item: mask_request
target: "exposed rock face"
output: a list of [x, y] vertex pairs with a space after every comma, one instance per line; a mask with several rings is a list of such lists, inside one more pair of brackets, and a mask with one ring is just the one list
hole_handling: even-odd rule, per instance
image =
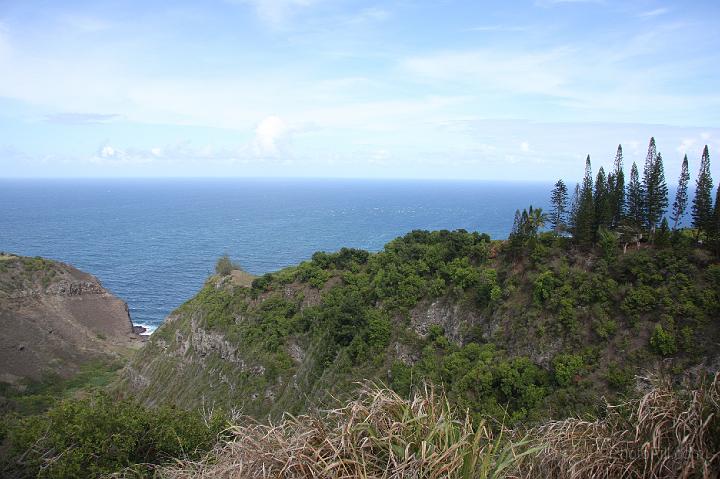
[[466, 329], [471, 325], [483, 323], [488, 323], [479, 316], [478, 311], [471, 308], [464, 307], [456, 301], [452, 301], [446, 297], [442, 297], [432, 301], [426, 300], [420, 302], [411, 312], [410, 317], [412, 327], [417, 334], [424, 337], [428, 334], [431, 325], [441, 326], [447, 337], [458, 344], [462, 343], [463, 337]]
[[0, 327], [2, 331], [0, 338], [0, 382], [16, 383], [23, 378], [36, 380], [49, 373], [70, 376], [84, 363], [96, 359], [109, 359], [139, 346], [143, 339], [134, 332], [126, 303], [105, 290], [95, 277], [68, 265], [39, 258], [27, 258], [7, 255], [0, 257]]

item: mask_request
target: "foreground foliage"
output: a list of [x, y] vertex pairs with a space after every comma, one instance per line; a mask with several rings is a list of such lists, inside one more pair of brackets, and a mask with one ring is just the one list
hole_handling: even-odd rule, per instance
[[720, 375], [716, 375], [711, 383], [690, 391], [676, 391], [666, 382], [655, 380], [652, 388], [639, 399], [616, 406], [609, 406], [605, 418], [593, 421], [572, 418], [560, 421], [552, 421], [532, 429], [529, 433], [532, 442], [540, 448], [539, 453], [524, 461], [521, 468], [523, 477], [539, 477], [563, 479], [604, 478], [715, 478], [720, 476]]
[[365, 386], [357, 399], [341, 408], [329, 411], [323, 416], [286, 416], [276, 425], [258, 424], [251, 420], [232, 429], [233, 439], [219, 445], [208, 458], [199, 462], [186, 461], [158, 470], [161, 477], [178, 479], [203, 478], [328, 478], [475, 478], [479, 479], [504, 477], [523, 456], [534, 452], [524, 440], [510, 441], [501, 433], [495, 434], [483, 423], [473, 424], [468, 415], [456, 414], [444, 396], [427, 386], [410, 400], [405, 400], [389, 389]]
[[201, 461], [183, 461], [157, 470], [159, 476], [167, 479], [234, 478], [439, 478], [549, 478], [566, 479], [607, 478], [715, 478], [720, 473], [720, 382], [718, 376], [711, 382], [690, 391], [675, 391], [667, 382], [652, 380], [653, 386], [639, 399], [608, 408], [605, 417], [592, 421], [573, 419], [548, 422], [530, 430], [497, 427], [495, 433], [483, 422], [474, 422], [449, 405], [447, 398], [427, 386], [415, 393], [412, 399], [403, 399], [389, 389], [365, 386], [357, 399], [322, 416], [286, 416], [276, 425], [257, 424], [250, 419], [232, 429], [233, 439], [219, 444], [211, 454]]
[[100, 477], [134, 464], [150, 463], [157, 464], [172, 458], [191, 458], [200, 456], [214, 445], [225, 423], [222, 414], [213, 414], [206, 418], [199, 412], [183, 411], [168, 407], [148, 409], [131, 400], [119, 401], [105, 394], [97, 393], [87, 398], [63, 400], [43, 414], [14, 419], [4, 418], [8, 445], [8, 450], [4, 452], [0, 471], [3, 477], [76, 478]]

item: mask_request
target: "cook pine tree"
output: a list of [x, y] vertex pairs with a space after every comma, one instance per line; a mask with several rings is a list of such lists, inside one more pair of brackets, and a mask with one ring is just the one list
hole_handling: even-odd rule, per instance
[[665, 180], [662, 156], [656, 152], [655, 138], [651, 138], [644, 167], [643, 178], [643, 197], [644, 223], [653, 235], [655, 230], [662, 218], [668, 206], [668, 188]]
[[625, 180], [623, 168], [623, 154], [622, 145], [618, 145], [613, 167], [613, 171], [608, 174], [608, 183], [609, 199], [612, 217], [611, 226], [615, 228], [619, 226], [622, 221], [624, 216], [625, 198]]
[[567, 229], [568, 201], [568, 190], [561, 178], [556, 183], [551, 195], [551, 210], [549, 216], [549, 221], [552, 227], [555, 232], [560, 232]]
[[678, 186], [673, 204], [671, 219], [673, 222], [672, 230], [676, 230], [686, 212], [688, 197], [687, 191], [689, 179], [688, 164], [688, 159], [686, 153], [682, 163], [680, 176], [678, 182]]
[[592, 244], [595, 236], [595, 216], [593, 196], [593, 183], [590, 156], [588, 155], [586, 160], [585, 173], [580, 191], [575, 223], [575, 227], [574, 236], [577, 243], [587, 246]]
[[709, 231], [712, 218], [712, 199], [713, 181], [710, 172], [710, 160], [708, 147], [706, 144], [703, 151], [699, 172], [696, 182], [696, 190], [691, 212], [693, 221], [692, 225], [696, 230], [696, 239], [698, 239], [702, 231], [706, 233]]

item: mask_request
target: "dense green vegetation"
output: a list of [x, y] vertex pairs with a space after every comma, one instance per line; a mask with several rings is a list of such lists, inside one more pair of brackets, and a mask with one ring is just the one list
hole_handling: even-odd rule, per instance
[[[720, 311], [720, 269], [711, 253], [697, 246], [692, 235], [676, 232], [665, 243], [624, 252], [615, 236], [601, 234], [595, 247], [577, 248], [571, 238], [530, 226], [510, 242], [493, 242], [485, 235], [460, 231], [414, 231], [391, 242], [378, 254], [344, 248], [336, 253], [316, 253], [309, 262], [255, 279], [251, 288], [221, 287], [213, 279], [156, 333], [133, 365], [151, 385], [134, 390], [126, 379], [124, 386], [147, 402], [178, 400], [177, 405], [196, 406], [202, 398], [258, 416], [303, 411], [351, 393], [357, 380], [377, 377], [404, 395], [426, 380], [443, 386], [451, 400], [477, 417], [505, 415], [509, 423], [534, 422], [550, 417], [599, 413], [603, 407], [600, 397], [619, 397], [632, 391], [633, 376], [642, 368], [665, 367], [671, 375], [714, 355], [720, 327], [714, 319]], [[520, 223], [538, 213], [533, 209], [520, 217]]]
[[32, 415], [44, 412], [65, 398], [72, 398], [76, 393], [99, 389], [109, 384], [115, 379], [117, 371], [123, 366], [121, 362], [98, 360], [82, 365], [78, 373], [68, 378], [62, 378], [55, 374], [48, 374], [40, 381], [26, 380], [16, 385], [0, 382], [0, 415], [7, 417]]
[[45, 413], [23, 417], [6, 417], [3, 422], [2, 439], [6, 438], [9, 444], [0, 465], [4, 477], [78, 478], [99, 477], [133, 465], [139, 476], [146, 472], [142, 464], [157, 464], [178, 458], [197, 459], [214, 445], [226, 423], [221, 413], [203, 417], [199, 411], [185, 411], [165, 406], [149, 410], [133, 400], [119, 400], [103, 393], [97, 393], [84, 398], [62, 400]]

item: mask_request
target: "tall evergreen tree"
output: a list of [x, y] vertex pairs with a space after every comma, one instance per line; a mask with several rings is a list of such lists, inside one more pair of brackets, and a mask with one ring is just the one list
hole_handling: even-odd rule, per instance
[[708, 147], [705, 145], [702, 156], [700, 168], [696, 183], [696, 190], [693, 202], [692, 209], [693, 227], [697, 228], [697, 236], [698, 238], [701, 231], [708, 232], [712, 215], [712, 197], [713, 183], [710, 172], [710, 160]]
[[577, 230], [577, 217], [579, 209], [580, 201], [580, 184], [576, 183], [570, 205], [570, 209], [568, 217], [568, 226], [570, 231], [575, 235]]
[[639, 174], [637, 166], [634, 161], [631, 168], [630, 180], [627, 187], [626, 202], [626, 219], [632, 226], [637, 227], [642, 226], [644, 222], [643, 189], [639, 179]]
[[596, 178], [593, 199], [595, 209], [594, 216], [594, 227], [593, 231], [597, 232], [598, 228], [602, 227], [606, 228], [610, 227], [612, 220], [612, 203], [611, 199], [612, 195], [605, 173], [604, 168], [600, 167]]
[[608, 185], [610, 193], [610, 198], [612, 217], [611, 225], [616, 228], [624, 218], [625, 196], [625, 180], [623, 168], [623, 153], [622, 146], [619, 144], [614, 162], [613, 170], [608, 176]]
[[594, 238], [594, 227], [595, 223], [594, 219], [595, 213], [593, 199], [593, 183], [590, 156], [588, 155], [586, 160], [585, 173], [582, 185], [580, 189], [580, 195], [576, 220], [576, 226], [574, 234], [576, 241], [581, 244], [587, 245], [591, 244]]
[[517, 257], [523, 247], [525, 240], [522, 229], [523, 229], [522, 220], [521, 214], [519, 210], [516, 210], [512, 229], [508, 239], [510, 253], [513, 257]]
[[651, 137], [649, 144], [643, 171], [643, 186], [646, 187], [650, 181], [650, 177], [652, 173], [654, 164], [657, 156], [656, 143], [654, 137]]
[[646, 223], [649, 229], [654, 232], [655, 228], [659, 224], [665, 213], [668, 205], [668, 190], [665, 178], [663, 162], [661, 154], [657, 154], [654, 161], [651, 164], [651, 171], [646, 175], [647, 181], [644, 186], [645, 194], [645, 215]]
[[552, 208], [550, 212], [549, 219], [551, 225], [554, 231], [559, 232], [565, 230], [567, 227], [568, 199], [568, 193], [567, 188], [561, 178], [556, 183], [551, 195], [551, 204]]
[[712, 218], [708, 227], [708, 233], [712, 240], [713, 246], [717, 253], [719, 251], [720, 243], [720, 187], [718, 187], [716, 194], [715, 203]]
[[678, 186], [675, 197], [671, 218], [673, 222], [673, 230], [676, 230], [682, 219], [685, 213], [688, 199], [687, 190], [689, 180], [688, 163], [687, 155], [685, 155], [682, 163], [680, 176], [678, 182]]

